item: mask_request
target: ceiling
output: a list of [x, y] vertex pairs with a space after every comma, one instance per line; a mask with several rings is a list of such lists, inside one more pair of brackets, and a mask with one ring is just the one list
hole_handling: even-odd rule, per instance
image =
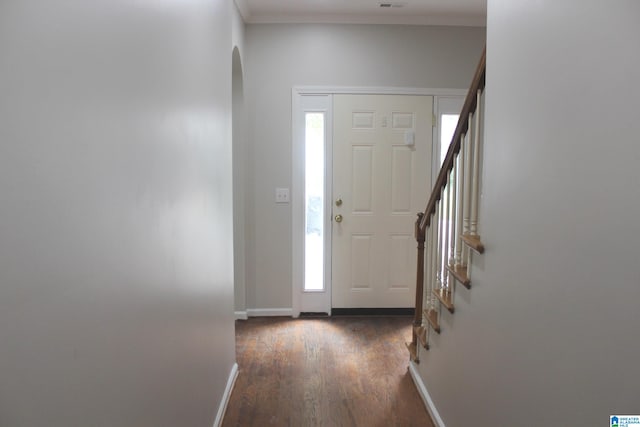
[[323, 0], [235, 0], [246, 23], [355, 23], [388, 24], [486, 26], [486, 0]]

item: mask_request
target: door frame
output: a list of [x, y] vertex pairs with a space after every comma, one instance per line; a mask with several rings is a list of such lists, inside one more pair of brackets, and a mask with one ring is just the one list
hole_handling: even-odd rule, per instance
[[[304, 130], [300, 128], [299, 114], [308, 111], [320, 111], [308, 108], [304, 110], [303, 96], [319, 96], [328, 97], [329, 107], [321, 109], [326, 115], [326, 163], [325, 176], [329, 177], [332, 170], [333, 122], [333, 94], [373, 95], [421, 95], [434, 97], [434, 104], [437, 97], [456, 96], [465, 96], [468, 90], [464, 89], [440, 88], [378, 87], [302, 86], [294, 86], [292, 90], [292, 108], [291, 112], [292, 128], [292, 173], [291, 200], [292, 272], [292, 317], [299, 317], [302, 307], [310, 302], [306, 298], [316, 293], [316, 302], [310, 303], [313, 309], [308, 311], [325, 312], [331, 316], [331, 240], [332, 186], [331, 179], [327, 179], [325, 190], [325, 287], [324, 296], [320, 297], [318, 292], [304, 292], [304, 186], [305, 162], [303, 145], [301, 139]], [[436, 112], [435, 104], [432, 111]]]

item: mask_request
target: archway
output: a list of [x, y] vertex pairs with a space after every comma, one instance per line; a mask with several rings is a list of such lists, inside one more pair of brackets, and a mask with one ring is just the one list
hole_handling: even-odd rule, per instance
[[233, 179], [233, 208], [234, 224], [233, 228], [234, 240], [234, 307], [236, 318], [246, 318], [246, 211], [248, 172], [248, 154], [246, 132], [246, 114], [244, 100], [243, 72], [241, 56], [238, 48], [234, 47], [232, 54], [232, 157]]

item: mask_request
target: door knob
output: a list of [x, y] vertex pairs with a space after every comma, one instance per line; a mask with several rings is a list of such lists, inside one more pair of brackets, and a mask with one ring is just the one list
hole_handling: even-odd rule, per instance
[[335, 201], [335, 205], [339, 207], [340, 206], [341, 206], [343, 202], [341, 198], [339, 198]]
[[341, 223], [343, 219], [343, 216], [341, 214], [337, 214], [335, 217], [335, 221], [338, 223]]

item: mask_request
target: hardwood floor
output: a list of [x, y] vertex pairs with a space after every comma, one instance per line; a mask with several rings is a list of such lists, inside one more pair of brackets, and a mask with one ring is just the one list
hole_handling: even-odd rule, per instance
[[239, 373], [223, 422], [223, 427], [240, 426], [289, 426], [293, 427], [342, 426], [390, 427], [433, 426], [428, 414], [407, 370], [408, 356], [404, 343], [411, 340], [411, 316], [397, 317], [344, 317], [295, 319], [287, 318], [255, 318], [236, 322], [237, 355]]

